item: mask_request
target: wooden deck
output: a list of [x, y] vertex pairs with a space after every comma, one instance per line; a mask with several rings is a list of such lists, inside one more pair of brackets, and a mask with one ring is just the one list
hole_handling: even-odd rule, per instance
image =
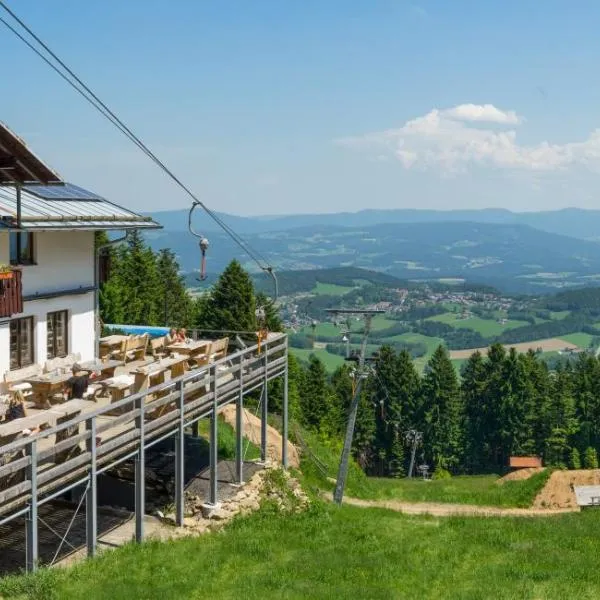
[[[97, 402], [83, 402], [78, 416], [35, 435], [0, 447], [0, 457], [8, 453], [14, 456], [11, 462], [0, 467], [0, 524], [30, 511], [32, 506], [42, 504], [77, 485], [86, 484], [92, 477], [135, 455], [146, 448], [204, 417], [214, 414], [222, 407], [253, 390], [264, 386], [265, 382], [283, 375], [287, 367], [287, 337], [283, 334], [270, 334], [268, 340], [262, 344], [260, 354], [256, 345], [230, 355], [223, 359], [188, 372], [184, 375], [150, 388], [112, 404], [108, 398], [99, 398]], [[58, 432], [77, 426], [76, 434], [63, 441], [56, 442]], [[57, 455], [70, 451], [68, 460], [57, 462]], [[30, 414], [42, 414], [34, 409]], [[60, 411], [60, 405], [51, 409]]]

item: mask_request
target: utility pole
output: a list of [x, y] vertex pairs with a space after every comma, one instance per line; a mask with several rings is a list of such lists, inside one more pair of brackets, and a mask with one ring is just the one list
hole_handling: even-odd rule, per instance
[[368, 377], [369, 369], [365, 367], [365, 358], [368, 336], [370, 332], [372, 317], [376, 314], [386, 312], [381, 310], [339, 309], [328, 309], [327, 312], [337, 314], [360, 314], [364, 316], [365, 320], [365, 324], [358, 363], [355, 373], [356, 382], [354, 391], [350, 406], [346, 433], [338, 473], [334, 495], [334, 501], [340, 506], [342, 502], [348, 472], [350, 455], [352, 446], [355, 424], [363, 381]]
[[412, 444], [411, 458], [409, 467], [408, 478], [412, 478], [413, 471], [417, 446], [421, 443], [422, 439], [422, 433], [415, 430], [410, 430], [406, 432], [405, 437], [407, 443]]

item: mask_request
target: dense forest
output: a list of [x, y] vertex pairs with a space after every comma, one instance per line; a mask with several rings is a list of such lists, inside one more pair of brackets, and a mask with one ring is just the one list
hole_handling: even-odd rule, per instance
[[[401, 476], [407, 473], [409, 457], [406, 434], [411, 429], [424, 434], [417, 455], [419, 461], [427, 464], [441, 476], [447, 474], [501, 472], [507, 468], [509, 457], [513, 455], [540, 455], [546, 465], [573, 468], [596, 468], [600, 446], [600, 361], [588, 354], [582, 354], [574, 365], [560, 366], [554, 373], [532, 352], [520, 354], [496, 344], [485, 358], [477, 352], [465, 364], [460, 382], [445, 349], [440, 346], [430, 359], [423, 375], [419, 375], [407, 351], [395, 352], [391, 347], [382, 347], [362, 395], [354, 446], [354, 454], [367, 473], [388, 476]], [[344, 365], [329, 378], [319, 360], [313, 355], [306, 367], [297, 367], [291, 385], [297, 386], [299, 401], [299, 417], [304, 424], [335, 440], [342, 435], [352, 387], [352, 368]]]
[[[418, 348], [381, 347], [361, 396], [353, 450], [356, 458], [367, 473], [388, 476], [406, 475], [409, 455], [405, 434], [412, 429], [422, 433], [422, 442], [417, 454], [419, 463], [426, 463], [441, 476], [451, 473], [478, 473], [505, 470], [510, 455], [539, 454], [547, 465], [575, 468], [597, 466], [600, 443], [600, 360], [583, 352], [574, 364], [558, 364], [554, 372], [532, 352], [523, 355], [494, 344], [485, 358], [477, 352], [464, 364], [460, 381], [444, 347], [437, 348], [421, 376], [411, 360]], [[186, 292], [175, 256], [168, 250], [153, 251], [134, 233], [126, 243], [110, 250], [111, 271], [101, 287], [101, 311], [104, 322], [155, 325], [170, 324], [210, 330], [247, 332], [251, 336], [257, 327], [255, 310], [258, 305], [265, 306], [270, 330], [282, 328], [272, 303], [263, 295], [255, 292], [252, 280], [236, 260], [231, 262], [208, 293], [194, 301]], [[323, 364], [313, 355], [305, 365], [289, 355], [289, 397], [292, 417], [339, 447], [354, 384], [353, 368], [349, 362], [329, 376]], [[281, 409], [282, 391], [280, 381], [274, 381], [270, 398], [273, 412]]]

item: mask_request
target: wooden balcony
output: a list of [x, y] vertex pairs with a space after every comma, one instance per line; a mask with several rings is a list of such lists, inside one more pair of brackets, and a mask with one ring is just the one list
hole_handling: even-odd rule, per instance
[[9, 277], [0, 272], [0, 318], [10, 317], [23, 311], [22, 278], [22, 272], [18, 269], [13, 269]]

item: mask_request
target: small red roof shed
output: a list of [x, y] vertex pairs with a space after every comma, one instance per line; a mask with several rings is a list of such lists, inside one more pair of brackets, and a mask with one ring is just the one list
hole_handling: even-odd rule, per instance
[[542, 461], [540, 457], [532, 456], [511, 456], [509, 459], [509, 464], [511, 468], [529, 468], [533, 467], [537, 468], [542, 467]]

